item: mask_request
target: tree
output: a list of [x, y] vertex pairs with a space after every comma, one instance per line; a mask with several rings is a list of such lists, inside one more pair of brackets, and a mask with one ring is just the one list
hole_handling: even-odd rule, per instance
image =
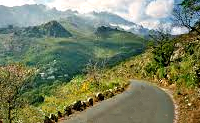
[[182, 3], [175, 6], [173, 14], [174, 14], [174, 20], [175, 24], [177, 24], [181, 26], [183, 26], [189, 29], [190, 30], [197, 32], [199, 35], [200, 33], [200, 31], [196, 28], [194, 27], [195, 23], [199, 21], [200, 17], [200, 1], [198, 0], [184, 0]]
[[166, 41], [170, 40], [171, 36], [170, 34], [171, 30], [171, 29], [166, 27], [165, 25], [161, 23], [162, 24], [159, 24], [158, 28], [155, 30], [150, 31], [149, 36], [154, 43], [155, 41], [156, 45], [157, 45], [165, 41]]
[[8, 123], [12, 123], [12, 121], [16, 118], [14, 114], [15, 114], [16, 108], [17, 108], [23, 105], [22, 104], [20, 98], [22, 89], [27, 83], [33, 72], [33, 69], [29, 69], [24, 66], [20, 64], [12, 64], [14, 65], [9, 65], [4, 67], [0, 67], [0, 101], [1, 99], [0, 106], [0, 112], [3, 112], [3, 114], [1, 114], [5, 122], [6, 121]]
[[170, 63], [170, 58], [173, 52], [174, 48], [174, 42], [170, 39], [172, 39], [172, 35], [170, 34], [171, 30], [170, 28], [166, 27], [166, 25], [162, 24], [159, 25], [157, 30], [150, 33], [150, 37], [156, 44], [153, 49], [154, 49], [152, 53], [153, 53], [154, 57], [154, 61], [160, 66], [158, 67], [165, 67], [169, 65]]
[[198, 0], [183, 0], [181, 4], [180, 5], [186, 8], [189, 8], [191, 11], [196, 12], [200, 11], [200, 1]]

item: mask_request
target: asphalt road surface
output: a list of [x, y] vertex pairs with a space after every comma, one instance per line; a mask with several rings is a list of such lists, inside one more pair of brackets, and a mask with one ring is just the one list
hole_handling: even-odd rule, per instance
[[101, 102], [90, 108], [74, 116], [70, 117], [70, 119], [61, 121], [61, 123], [173, 123], [174, 117], [174, 107], [173, 102], [170, 97], [170, 96], [160, 89], [147, 83], [138, 81], [132, 81], [132, 82], [129, 88], [123, 93], [105, 101]]

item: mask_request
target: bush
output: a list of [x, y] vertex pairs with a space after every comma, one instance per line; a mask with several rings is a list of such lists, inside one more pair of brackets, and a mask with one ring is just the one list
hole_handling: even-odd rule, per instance
[[156, 74], [158, 68], [158, 64], [155, 62], [150, 62], [150, 64], [149, 62], [145, 68], [146, 73], [147, 71], [147, 75], [151, 75], [151, 76]]
[[165, 68], [163, 67], [162, 67], [158, 69], [156, 74], [159, 79], [166, 78], [167, 77], [167, 73]]
[[41, 95], [34, 95], [31, 100], [30, 103], [33, 105], [37, 105], [44, 102], [45, 98]]
[[174, 47], [174, 42], [172, 41], [168, 41], [160, 43], [158, 46], [157, 45], [153, 51], [154, 58], [155, 62], [158, 62], [156, 63], [160, 65], [158, 66], [163, 66], [165, 67], [169, 65], [170, 64], [170, 60], [172, 53], [173, 55]]

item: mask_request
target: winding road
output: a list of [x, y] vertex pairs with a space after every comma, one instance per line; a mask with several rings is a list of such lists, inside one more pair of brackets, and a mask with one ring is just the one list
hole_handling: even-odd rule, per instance
[[170, 97], [170, 96], [160, 89], [147, 83], [134, 80], [136, 81], [132, 81], [130, 87], [124, 92], [112, 98], [99, 103], [94, 106], [67, 119], [60, 121], [60, 123], [173, 123], [174, 117], [174, 107], [173, 102]]

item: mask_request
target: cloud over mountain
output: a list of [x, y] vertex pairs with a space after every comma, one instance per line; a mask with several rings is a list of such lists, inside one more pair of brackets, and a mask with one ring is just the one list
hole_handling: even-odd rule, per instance
[[69, 9], [76, 10], [82, 13], [85, 13], [93, 11], [98, 11], [96, 12], [102, 11], [106, 11], [117, 14], [129, 20], [138, 24], [140, 24], [147, 28], [154, 29], [158, 27], [160, 23], [166, 23], [167, 26], [170, 22], [169, 21], [169, 17], [170, 19], [174, 4], [178, 1], [180, 2], [180, 0], [9, 0], [3, 1], [5, 0], [1, 1], [0, 0], [0, 5], [13, 6], [21, 5], [26, 4], [32, 4], [37, 3], [35, 4], [42, 3], [47, 5], [50, 7], [54, 7], [59, 10], [63, 11]]
[[[122, 16], [129, 20], [133, 21], [134, 22], [139, 23], [148, 28], [156, 27], [160, 23], [161, 19], [169, 18], [173, 9], [174, 1], [175, 0], [55, 0], [51, 2], [48, 5], [52, 7], [55, 7], [60, 10], [73, 9], [83, 13], [87, 12], [96, 11], [106, 11], [114, 13]], [[147, 24], [148, 23], [152, 23], [154, 26]]]

